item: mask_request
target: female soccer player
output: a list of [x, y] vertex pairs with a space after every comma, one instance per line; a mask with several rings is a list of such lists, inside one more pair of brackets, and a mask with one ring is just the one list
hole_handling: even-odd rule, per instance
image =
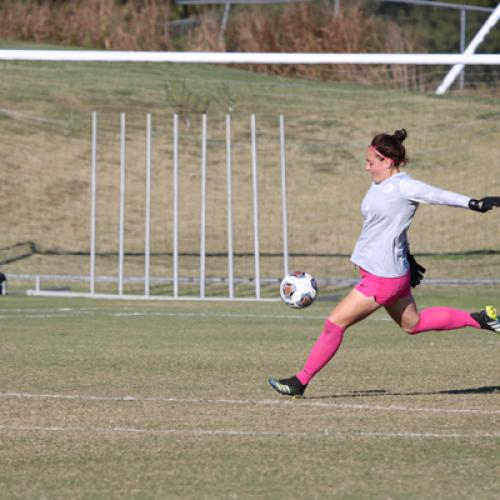
[[483, 213], [500, 204], [500, 197], [488, 197], [478, 200], [428, 185], [400, 171], [407, 162], [406, 153], [403, 143], [407, 135], [406, 130], [401, 129], [392, 134], [379, 134], [374, 137], [366, 152], [366, 170], [371, 176], [373, 182], [362, 202], [361, 209], [365, 221], [350, 260], [359, 268], [361, 280], [331, 312], [301, 371], [289, 378], [278, 380], [270, 377], [269, 382], [278, 393], [289, 396], [302, 396], [311, 379], [324, 367], [335, 354], [340, 346], [346, 329], [370, 315], [383, 306], [393, 320], [406, 332], [412, 335], [431, 330], [450, 330], [469, 327], [500, 332], [500, 319], [494, 307], [489, 305], [483, 310], [473, 313], [447, 307], [431, 307], [418, 312], [410, 287], [420, 284], [425, 269], [417, 264], [409, 251], [407, 232], [419, 203], [425, 203], [467, 208]]

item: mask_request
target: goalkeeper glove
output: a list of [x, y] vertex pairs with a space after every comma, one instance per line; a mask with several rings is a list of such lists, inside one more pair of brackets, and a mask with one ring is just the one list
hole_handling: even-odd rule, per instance
[[408, 252], [408, 259], [410, 267], [410, 282], [412, 289], [419, 285], [424, 276], [426, 270], [422, 265], [418, 264], [414, 257]]
[[485, 197], [479, 200], [473, 199], [469, 200], [469, 209], [483, 213], [484, 213], [494, 208], [500, 206], [500, 197]]

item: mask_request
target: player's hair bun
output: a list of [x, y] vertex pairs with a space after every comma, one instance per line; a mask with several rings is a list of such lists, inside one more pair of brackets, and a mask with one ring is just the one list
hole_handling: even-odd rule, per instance
[[395, 131], [393, 135], [394, 135], [395, 139], [402, 143], [406, 138], [407, 137], [407, 133], [405, 129], [403, 128], [404, 129], [399, 129]]
[[403, 142], [407, 138], [407, 133], [405, 129], [399, 129], [392, 134], [382, 133], [377, 135], [372, 139], [371, 146], [373, 146], [381, 156], [393, 160], [396, 167], [407, 164], [408, 160]]

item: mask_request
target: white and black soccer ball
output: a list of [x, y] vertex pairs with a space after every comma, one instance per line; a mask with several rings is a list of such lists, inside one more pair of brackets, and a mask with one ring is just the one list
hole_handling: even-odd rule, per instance
[[297, 271], [289, 274], [283, 279], [280, 285], [280, 294], [282, 299], [285, 304], [294, 308], [304, 308], [310, 306], [315, 300], [318, 293], [318, 289], [316, 281], [314, 277], [307, 273], [302, 271]]

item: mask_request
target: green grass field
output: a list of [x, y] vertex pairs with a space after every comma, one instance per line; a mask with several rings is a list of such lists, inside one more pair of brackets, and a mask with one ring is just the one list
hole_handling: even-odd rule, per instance
[[[407, 127], [411, 174], [427, 182], [476, 197], [500, 193], [500, 179], [496, 174], [500, 108], [499, 99], [452, 95], [445, 97], [330, 82], [307, 82], [259, 75], [233, 68], [196, 65], [0, 63], [0, 101], [1, 229], [0, 271], [9, 275], [10, 296], [0, 298], [0, 497], [8, 499], [218, 498], [497, 499], [500, 488], [500, 389], [497, 335], [471, 330], [406, 336], [380, 312], [350, 330], [336, 359], [316, 377], [303, 400], [288, 400], [271, 391], [266, 378], [288, 376], [300, 369], [333, 303], [320, 300], [307, 311], [294, 311], [278, 303], [96, 301], [21, 296], [33, 283], [10, 279], [11, 274], [88, 274], [90, 112], [99, 111], [97, 251], [110, 253], [97, 259], [97, 274], [117, 276], [119, 112], [127, 112], [127, 168], [126, 251], [140, 254], [126, 257], [125, 276], [140, 275], [143, 270], [145, 113], [153, 113], [153, 192], [152, 277], [172, 277], [172, 112], [181, 115], [180, 248], [180, 275], [189, 279], [199, 273], [200, 161], [200, 112], [209, 113], [207, 249], [207, 277], [226, 277], [224, 115], [232, 106], [233, 134], [235, 251], [245, 255], [235, 261], [236, 277], [253, 278], [253, 244], [249, 114], [257, 115], [261, 230], [262, 278], [278, 279], [282, 273], [280, 216], [278, 116], [286, 116], [291, 267], [309, 271], [320, 279], [357, 277], [347, 259], [361, 226], [359, 203], [370, 182], [363, 170], [364, 150], [373, 133]], [[498, 211], [484, 216], [459, 210], [422, 207], [410, 232], [412, 248], [428, 271], [425, 278], [500, 278]], [[440, 304], [476, 310], [491, 302], [500, 306], [499, 287], [422, 288], [415, 292], [421, 307]], [[321, 299], [346, 292], [339, 287], [321, 291]], [[195, 281], [182, 286], [181, 294], [197, 294]], [[30, 248], [28, 241], [47, 253], [22, 257]], [[142, 293], [142, 282], [126, 286], [125, 293]], [[170, 294], [170, 284], [153, 289], [153, 293]], [[277, 297], [276, 287], [268, 285], [262, 294]], [[98, 291], [115, 291], [115, 285], [99, 284]], [[61, 282], [45, 280], [46, 287], [61, 287]], [[227, 293], [223, 283], [209, 293]], [[252, 282], [236, 294], [247, 295]], [[1, 48], [20, 44], [0, 41]]]
[[[498, 362], [499, 335], [472, 329], [407, 336], [380, 312], [349, 330], [339, 354], [312, 382], [303, 400], [289, 400], [274, 393], [266, 382], [268, 376], [286, 377], [300, 368], [333, 303], [320, 301], [307, 310], [295, 312], [281, 304], [165, 302], [158, 303], [52, 299], [13, 296], [0, 299], [1, 334], [0, 363], [0, 489], [2, 498], [94, 499], [129, 498], [215, 498], [476, 499], [497, 499], [500, 488], [500, 386]], [[415, 293], [420, 306], [447, 305], [475, 310], [499, 298], [498, 288], [421, 288]]]

